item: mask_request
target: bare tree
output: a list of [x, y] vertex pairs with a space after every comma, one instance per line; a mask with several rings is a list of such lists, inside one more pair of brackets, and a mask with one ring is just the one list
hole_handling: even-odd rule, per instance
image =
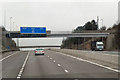
[[99, 29], [101, 30], [106, 30], [106, 26], [104, 26]]

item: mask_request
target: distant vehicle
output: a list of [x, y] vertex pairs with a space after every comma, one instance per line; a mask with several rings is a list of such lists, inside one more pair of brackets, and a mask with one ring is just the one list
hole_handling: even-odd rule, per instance
[[94, 51], [92, 50], [98, 51], [96, 50], [103, 51], [104, 47], [103, 42], [99, 41], [100, 42], [96, 41], [92, 41], [91, 44], [91, 50]]
[[44, 55], [44, 51], [45, 53], [44, 49], [40, 48], [41, 49], [36, 49], [35, 51], [35, 55]]

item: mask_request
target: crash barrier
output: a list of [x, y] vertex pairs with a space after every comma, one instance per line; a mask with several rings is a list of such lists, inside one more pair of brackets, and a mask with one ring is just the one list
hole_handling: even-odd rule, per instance
[[13, 51], [19, 51], [17, 50], [3, 50], [1, 51], [0, 52], [1, 53], [3, 53]]
[[97, 51], [89, 51], [77, 50], [63, 49], [51, 49], [51, 50], [59, 52], [66, 54], [67, 54], [78, 57], [84, 59], [98, 63], [106, 66], [109, 66], [113, 68], [120, 68], [118, 66], [120, 65], [118, 64], [119, 58], [118, 59], [119, 55], [108, 54], [104, 53], [100, 53]]

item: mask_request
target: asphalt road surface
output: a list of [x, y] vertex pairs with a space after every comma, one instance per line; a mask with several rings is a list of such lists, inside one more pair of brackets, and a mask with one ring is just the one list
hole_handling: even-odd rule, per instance
[[[105, 68], [100, 67], [93, 64], [88, 63], [83, 61], [77, 60], [77, 59], [66, 56], [54, 51], [46, 50], [45, 51], [45, 55], [39, 55], [35, 56], [34, 53], [34, 51], [21, 51], [13, 52], [5, 53], [2, 60], [2, 77], [5, 78], [17, 78], [20, 72], [22, 67], [24, 68], [21, 74], [20, 74], [19, 78], [118, 78], [118, 73], [107, 69]], [[24, 67], [23, 66], [24, 64]]]

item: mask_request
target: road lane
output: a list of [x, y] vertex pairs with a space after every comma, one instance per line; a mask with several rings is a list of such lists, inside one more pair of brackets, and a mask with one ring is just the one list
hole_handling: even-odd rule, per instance
[[30, 50], [27, 55], [21, 68], [17, 77], [17, 79], [20, 79], [22, 74], [24, 70], [29, 57], [30, 53]]
[[76, 78], [76, 77], [81, 78], [118, 78], [118, 73], [113, 71], [111, 71], [109, 70], [95, 65], [85, 62], [72, 58], [65, 56], [53, 51], [48, 51], [47, 49], [46, 54], [47, 55], [52, 58], [57, 62], [59, 63], [65, 68], [69, 71], [69, 77]]
[[11, 56], [8, 58], [2, 61], [2, 77], [5, 78], [16, 78], [24, 61], [26, 56], [27, 56], [28, 51], [27, 53], [26, 51], [24, 52], [25, 51], [21, 51], [16, 54], [12, 56]]
[[[31, 51], [27, 62], [26, 63], [24, 70], [21, 76], [21, 78], [116, 78], [118, 77], [118, 73], [114, 72], [104, 68], [85, 62], [69, 57], [56, 52], [55, 51], [45, 50], [45, 55], [41, 55], [35, 56], [33, 51]], [[17, 78], [18, 75], [24, 62], [25, 62], [25, 59], [28, 53], [28, 51], [26, 52], [20, 51], [20, 52], [2, 61], [3, 67], [3, 78]]]
[[67, 74], [62, 67], [60, 67], [55, 63], [53, 62], [52, 58], [48, 57], [45, 53], [45, 55], [39, 55], [35, 56], [33, 51], [29, 53], [31, 54], [30, 55], [26, 65], [24, 71], [22, 75], [22, 78], [63, 78], [67, 77]]

